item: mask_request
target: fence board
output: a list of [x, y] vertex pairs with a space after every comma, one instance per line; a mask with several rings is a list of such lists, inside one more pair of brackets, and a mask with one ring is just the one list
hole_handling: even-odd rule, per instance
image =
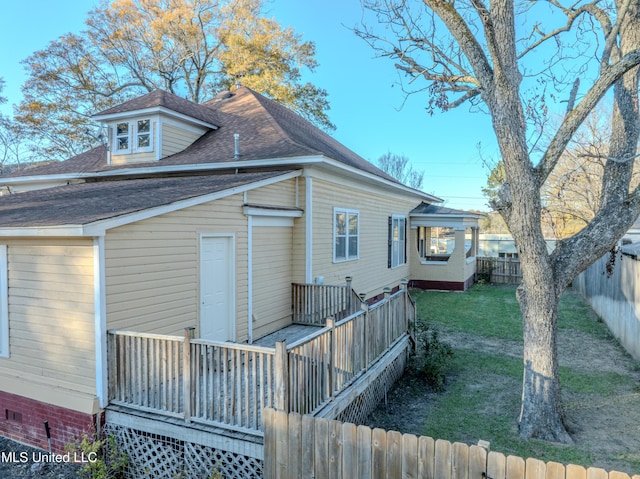
[[402, 479], [418, 479], [418, 440], [417, 436], [410, 434], [404, 434], [402, 448], [403, 452], [402, 469]]
[[325, 419], [317, 419], [315, 422], [315, 437], [314, 460], [314, 469], [315, 473], [314, 477], [323, 478], [327, 478], [329, 474], [328, 471], [328, 462], [329, 450], [328, 446], [329, 442], [329, 421]]
[[289, 414], [288, 425], [288, 439], [287, 443], [288, 467], [290, 477], [303, 477], [302, 470], [302, 457], [300, 445], [303, 443], [302, 428], [302, 415], [295, 413]]
[[358, 478], [358, 452], [357, 429], [356, 424], [347, 423], [342, 424], [343, 449], [342, 464], [342, 471], [343, 477]]
[[377, 428], [375, 428], [372, 433], [372, 477], [374, 479], [386, 479], [386, 469], [387, 465], [386, 456], [386, 442], [387, 434], [385, 430]]
[[328, 447], [329, 459], [328, 464], [329, 472], [328, 479], [338, 479], [342, 477], [342, 458], [343, 454], [342, 447], [342, 423], [338, 421], [333, 420], [329, 422], [329, 442]]
[[566, 479], [587, 479], [587, 475], [585, 467], [574, 465], [567, 465], [565, 470], [566, 474]]
[[314, 471], [315, 434], [315, 419], [311, 416], [302, 416], [302, 437], [304, 440], [300, 446], [301, 450], [301, 465], [303, 473], [303, 477], [313, 477]]
[[548, 462], [546, 466], [546, 479], [565, 479], [565, 468], [562, 464], [555, 462]]
[[476, 476], [469, 476], [469, 466], [470, 468], [469, 459], [470, 461], [469, 452], [469, 445], [457, 442], [452, 445], [451, 466], [451, 475], [452, 479], [466, 479], [469, 477], [478, 477]]
[[546, 471], [546, 466], [544, 462], [540, 460], [533, 458], [527, 458], [525, 462], [525, 479], [545, 479]]
[[359, 478], [372, 478], [372, 432], [370, 428], [366, 426], [357, 426], [357, 432], [358, 468]]
[[473, 445], [469, 447], [469, 478], [473, 478], [482, 477], [486, 474], [487, 454], [487, 450], [483, 447]]
[[393, 478], [402, 477], [402, 434], [396, 431], [389, 431], [387, 434], [387, 473], [386, 478], [392, 479]]
[[513, 456], [508, 456], [506, 462], [506, 474], [507, 478], [512, 479], [525, 479], [525, 468], [526, 464], [524, 459], [519, 457]]
[[452, 444], [450, 442], [439, 439], [435, 443], [435, 448], [434, 473], [436, 478], [441, 479], [451, 479], [451, 468], [452, 464], [451, 457], [451, 448]]
[[487, 460], [487, 476], [493, 479], [506, 479], [506, 458], [504, 454], [493, 451], [488, 453]]
[[604, 469], [591, 467], [587, 469], [587, 479], [608, 479], [608, 475], [606, 471]]
[[434, 460], [435, 456], [435, 442], [433, 438], [421, 436], [418, 441], [418, 474], [420, 478], [429, 479], [435, 479], [435, 464]]

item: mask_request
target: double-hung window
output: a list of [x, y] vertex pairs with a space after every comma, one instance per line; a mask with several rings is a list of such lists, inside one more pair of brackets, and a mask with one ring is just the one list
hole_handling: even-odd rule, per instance
[[334, 262], [340, 262], [344, 261], [355, 260], [359, 258], [359, 211], [340, 208], [334, 208], [334, 219], [333, 223], [334, 235]]
[[150, 119], [143, 119], [141, 120], [121, 122], [117, 123], [115, 127], [114, 150], [115, 155], [116, 154], [148, 152], [153, 150], [153, 142], [152, 125]]
[[406, 217], [394, 215], [389, 217], [388, 266], [390, 268], [394, 268], [402, 265], [406, 263]]
[[0, 245], [0, 357], [9, 357], [9, 331], [8, 308], [8, 274], [7, 251], [7, 245]]

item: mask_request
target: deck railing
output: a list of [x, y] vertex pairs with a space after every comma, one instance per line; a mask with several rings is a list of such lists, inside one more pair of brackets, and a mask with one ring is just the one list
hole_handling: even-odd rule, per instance
[[262, 428], [262, 409], [267, 407], [304, 413], [316, 412], [355, 381], [409, 331], [411, 322], [415, 316], [415, 308], [405, 287], [394, 294], [386, 290], [384, 299], [370, 308], [363, 302], [360, 310], [338, 321], [328, 317], [325, 327], [315, 333], [290, 345], [280, 342], [273, 348], [192, 338], [192, 328], [186, 328], [184, 337], [109, 330], [108, 337], [109, 401], [113, 404], [191, 421], [259, 434]]
[[288, 356], [289, 392], [289, 410], [305, 414], [312, 413], [336, 396], [362, 374], [410, 330], [410, 323], [415, 317], [415, 307], [406, 290], [402, 289], [393, 295], [388, 291], [383, 299], [370, 308], [363, 302], [361, 310], [342, 320], [336, 322], [331, 318], [327, 318], [326, 325], [322, 330], [287, 347]]
[[351, 287], [351, 277], [346, 277], [346, 285], [328, 285], [305, 283], [292, 283], [292, 322], [302, 324], [324, 326], [326, 318], [332, 318], [338, 321], [355, 313], [360, 309], [361, 300]]

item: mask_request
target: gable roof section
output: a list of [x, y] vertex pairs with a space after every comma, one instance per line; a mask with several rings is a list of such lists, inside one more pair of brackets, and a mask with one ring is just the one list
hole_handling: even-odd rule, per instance
[[[271, 172], [153, 178], [82, 183], [38, 190], [12, 195], [0, 196], [0, 235], [15, 235], [25, 228], [48, 228], [68, 226], [76, 227], [94, 225], [94, 231], [76, 228], [76, 234], [98, 234], [102, 230], [172, 211], [298, 176], [299, 171]], [[99, 222], [104, 223], [98, 227]]]
[[195, 119], [199, 120], [213, 127], [218, 126], [218, 120], [213, 111], [205, 106], [190, 101], [169, 92], [161, 90], [156, 90], [145, 95], [138, 97], [95, 114], [93, 118], [98, 120], [112, 118], [119, 116], [126, 113], [159, 109], [165, 109]]

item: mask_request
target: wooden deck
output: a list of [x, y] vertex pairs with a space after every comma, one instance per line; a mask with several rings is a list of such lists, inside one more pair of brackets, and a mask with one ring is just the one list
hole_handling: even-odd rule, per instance
[[281, 329], [273, 333], [267, 335], [255, 341], [253, 345], [275, 348], [275, 344], [278, 342], [285, 342], [288, 344], [292, 344], [300, 340], [313, 334], [322, 329], [322, 327], [320, 326], [296, 324], [292, 324]]
[[370, 308], [365, 305], [356, 312], [341, 320], [328, 319], [323, 327], [315, 325], [292, 325], [262, 338], [252, 345], [209, 341], [192, 338], [190, 329], [181, 337], [112, 330], [108, 332], [109, 398], [111, 405], [183, 421], [250, 434], [262, 435], [262, 410], [267, 407], [306, 414], [318, 413], [334, 399], [350, 387], [400, 342], [405, 340], [415, 316], [415, 307], [405, 288], [392, 295], [387, 291], [384, 299]]

